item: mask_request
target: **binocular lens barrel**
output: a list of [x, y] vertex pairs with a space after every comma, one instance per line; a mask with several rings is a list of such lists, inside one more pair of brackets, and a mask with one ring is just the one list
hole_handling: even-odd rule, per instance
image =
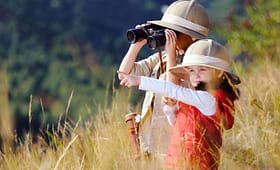
[[158, 48], [159, 47], [164, 46], [166, 42], [166, 39], [164, 29], [161, 28], [161, 27], [153, 25], [148, 25], [150, 26], [147, 26], [139, 28], [134, 28], [128, 29], [126, 34], [127, 38], [130, 43], [135, 43], [144, 39], [147, 39], [147, 43], [149, 48], [154, 50]]
[[160, 47], [165, 45], [166, 41], [166, 39], [165, 34], [157, 34], [159, 35], [148, 36], [147, 41], [148, 46], [149, 48], [154, 50]]
[[146, 34], [144, 30], [140, 29], [129, 29], [127, 32], [127, 38], [129, 42], [134, 43], [135, 43], [141, 40], [146, 39], [148, 35]]

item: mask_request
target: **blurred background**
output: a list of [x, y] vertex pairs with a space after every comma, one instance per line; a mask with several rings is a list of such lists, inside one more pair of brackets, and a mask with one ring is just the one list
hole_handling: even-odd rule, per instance
[[[16, 0], [8, 1], [0, 0], [0, 77], [1, 89], [0, 110], [2, 117], [2, 127], [17, 133], [19, 136], [25, 132], [31, 130], [35, 133], [40, 129], [55, 126], [67, 113], [67, 119], [75, 121], [81, 118], [85, 120], [96, 113], [99, 107], [109, 106], [113, 90], [120, 87], [115, 73], [129, 46], [125, 33], [127, 29], [131, 28], [150, 20], [160, 19], [166, 6], [174, 2], [170, 0], [128, 0], [124, 1], [106, 0]], [[233, 55], [235, 59], [242, 62], [245, 68], [257, 49], [261, 51], [262, 47], [272, 47], [279, 44], [279, 38], [275, 37], [279, 34], [279, 0], [274, 1], [232, 0], [223, 1], [217, 0], [198, 0], [207, 10], [211, 19], [211, 28], [210, 37], [216, 39], [222, 43], [231, 45]], [[142, 101], [142, 94], [136, 90], [131, 98], [132, 107]], [[155, 51], [145, 48], [140, 54], [139, 59], [144, 57]], [[4, 122], [14, 121], [14, 127], [5, 126]], [[274, 52], [269, 50], [264, 54], [273, 58]], [[267, 39], [267, 44], [261, 44], [260, 40]], [[270, 23], [269, 32], [266, 26], [266, 22]], [[258, 30], [255, 25], [264, 26]], [[260, 29], [265, 33], [259, 32]]]
[[[130, 44], [126, 38], [126, 30], [149, 20], [159, 20], [167, 6], [174, 1], [168, 0], [61, 0], [0, 0], [0, 135], [0, 169], [10, 170], [19, 169], [48, 169], [89, 169], [100, 170], [109, 169], [132, 170], [163, 169], [161, 162], [146, 159], [138, 160], [133, 159], [126, 125], [123, 116], [131, 111], [140, 111], [143, 95], [137, 88], [120, 87], [116, 74], [118, 67]], [[232, 170], [241, 169], [275, 170], [280, 168], [280, 91], [279, 87], [280, 77], [280, 0], [269, 1], [265, 0], [198, 0], [207, 10], [211, 20], [211, 28], [209, 37], [214, 39], [225, 45], [231, 53], [235, 62], [233, 69], [240, 77], [242, 82], [239, 87], [241, 92], [240, 100], [236, 102], [235, 123], [233, 128], [224, 132], [224, 139], [221, 151], [221, 164], [220, 169]], [[155, 52], [145, 46], [137, 59], [142, 59]]]

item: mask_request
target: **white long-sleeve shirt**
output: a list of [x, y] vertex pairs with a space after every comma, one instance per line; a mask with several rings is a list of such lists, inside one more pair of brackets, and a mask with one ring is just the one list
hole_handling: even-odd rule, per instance
[[140, 90], [150, 91], [155, 93], [159, 93], [163, 95], [194, 106], [197, 107], [200, 112], [204, 115], [209, 116], [214, 114], [216, 110], [216, 102], [215, 98], [211, 94], [206, 91], [196, 90], [191, 89], [180, 86], [173, 83], [162, 80], [155, 79], [147, 77], [141, 76], [141, 81], [139, 87]]

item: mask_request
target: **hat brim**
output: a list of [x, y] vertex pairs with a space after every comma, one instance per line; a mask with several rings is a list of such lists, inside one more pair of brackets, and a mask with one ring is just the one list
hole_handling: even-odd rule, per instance
[[163, 21], [159, 20], [154, 20], [156, 21], [147, 21], [147, 23], [158, 25], [160, 26], [174, 30], [184, 34], [186, 34], [192, 37], [194, 37], [200, 39], [202, 39], [208, 37], [197, 32], [187, 28], [183, 27], [173, 24]]
[[[181, 79], [188, 80], [189, 80], [189, 74], [187, 68], [187, 67], [191, 65], [179, 65], [177, 66], [171, 67], [169, 70], [172, 74]], [[233, 73], [230, 72], [226, 70], [223, 70], [219, 68], [211, 66], [204, 64], [199, 64], [200, 66], [204, 66], [216, 69], [221, 70], [226, 72], [228, 77], [232, 84], [236, 85], [241, 83], [241, 81], [239, 77]]]

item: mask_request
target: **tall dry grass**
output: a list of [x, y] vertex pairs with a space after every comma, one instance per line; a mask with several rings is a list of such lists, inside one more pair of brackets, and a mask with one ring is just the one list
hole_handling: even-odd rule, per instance
[[12, 130], [14, 126], [12, 121], [13, 119], [13, 117], [10, 112], [9, 108], [8, 85], [8, 81], [7, 77], [6, 70], [0, 66], [0, 110], [0, 141], [1, 149], [4, 150], [9, 147], [12, 143], [13, 141], [13, 134]]
[[223, 158], [222, 165], [225, 169], [229, 169], [228, 163], [230, 162], [243, 167], [245, 169], [280, 169], [280, 122], [280, 91], [279, 87], [280, 79], [280, 68], [278, 63], [272, 63], [271, 61], [261, 60], [251, 65], [251, 66], [245, 73], [245, 69], [239, 68], [239, 72], [241, 73], [242, 81], [242, 85], [240, 86], [241, 94], [241, 98], [236, 104], [235, 126], [229, 131], [225, 132], [224, 137], [224, 145], [222, 150]]
[[[99, 108], [99, 113], [92, 113], [90, 107], [88, 107], [89, 114], [92, 114], [91, 118], [83, 123], [84, 119], [74, 123], [66, 123], [59, 129], [55, 129], [52, 136], [53, 142], [51, 146], [46, 144], [43, 139], [35, 143], [31, 143], [27, 133], [25, 142], [19, 142], [15, 152], [11, 149], [1, 154], [0, 161], [0, 169], [11, 170], [18, 169], [27, 170], [38, 169], [42, 170], [57, 169], [68, 170], [72, 169], [115, 170], [138, 170], [163, 169], [162, 162], [158, 160], [150, 159], [144, 159], [134, 160], [132, 156], [128, 132], [124, 120], [124, 116], [128, 111], [128, 96], [131, 95], [129, 90], [123, 88], [114, 91], [113, 102], [109, 108]], [[280, 76], [280, 69], [279, 65], [266, 61], [262, 61], [246, 69], [240, 66], [236, 69], [242, 79], [242, 84], [240, 85], [241, 95], [240, 99], [236, 104], [235, 126], [230, 130], [224, 132], [224, 143], [221, 152], [222, 157], [220, 167], [221, 170], [242, 169], [246, 170], [249, 169], [270, 169], [268, 170], [280, 169], [280, 145], [279, 141], [280, 137], [280, 92], [279, 88]], [[58, 133], [65, 132], [66, 129], [68, 133], [59, 137]]]

